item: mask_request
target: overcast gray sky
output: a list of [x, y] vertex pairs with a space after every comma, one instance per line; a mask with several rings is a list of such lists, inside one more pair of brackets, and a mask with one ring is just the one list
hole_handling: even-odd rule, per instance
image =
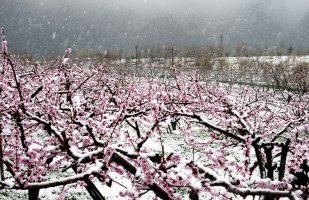
[[12, 48], [17, 52], [28, 52], [41, 54], [61, 52], [65, 47], [70, 46], [77, 49], [85, 47], [99, 50], [123, 48], [130, 49], [136, 45], [148, 47], [164, 45], [169, 46], [200, 46], [217, 44], [219, 35], [224, 34], [225, 45], [230, 46], [244, 45], [258, 47], [288, 46], [292, 45], [296, 47], [309, 48], [309, 0], [303, 0], [168, 0], [34, 0], [0, 0], [0, 26], [6, 27]]

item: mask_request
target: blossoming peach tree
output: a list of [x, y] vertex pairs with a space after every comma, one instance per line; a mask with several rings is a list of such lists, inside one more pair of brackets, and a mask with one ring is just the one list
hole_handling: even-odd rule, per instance
[[[24, 66], [9, 54], [3, 28], [1, 29], [2, 39], [2, 51], [0, 81], [0, 155], [1, 189], [29, 190], [29, 199], [38, 199], [40, 189], [63, 186], [58, 199], [66, 198], [66, 185], [79, 185], [85, 187], [93, 199], [106, 199], [92, 181], [99, 182], [110, 187], [114, 184], [119, 184], [123, 189], [118, 191], [120, 196], [132, 199], [139, 199], [148, 194], [155, 199], [211, 199], [239, 199], [250, 197], [257, 199], [308, 199], [308, 167], [309, 96], [288, 93], [288, 99], [284, 98], [285, 92], [265, 91], [253, 87], [235, 86], [200, 81], [198, 72], [184, 73], [175, 69], [175, 78], [165, 82], [145, 77], [136, 77], [117, 74], [103, 66], [93, 66], [89, 68], [70, 64], [68, 59], [71, 49], [65, 52], [64, 61], [58, 66], [52, 66], [48, 64]], [[115, 173], [127, 182], [122, 184], [115, 180]]]

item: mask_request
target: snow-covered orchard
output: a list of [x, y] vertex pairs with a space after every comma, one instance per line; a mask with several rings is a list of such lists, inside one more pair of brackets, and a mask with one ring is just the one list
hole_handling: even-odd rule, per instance
[[[0, 81], [0, 157], [1, 189], [18, 193], [19, 190], [27, 191], [30, 199], [81, 199], [77, 196], [73, 198], [70, 190], [86, 190], [89, 198], [98, 199], [217, 199], [227, 200], [238, 199], [263, 199], [267, 200], [290, 199], [308, 199], [308, 173], [309, 96], [290, 92], [214, 82], [202, 82], [198, 71], [182, 72], [175, 67], [173, 77], [165, 79], [120, 74], [104, 65], [85, 67], [71, 64], [69, 60], [70, 48], [65, 53], [63, 64], [53, 65], [47, 62], [41, 65], [23, 65], [9, 54], [5, 37], [2, 29], [2, 47]], [[47, 192], [52, 188], [57, 188], [54, 194]]]

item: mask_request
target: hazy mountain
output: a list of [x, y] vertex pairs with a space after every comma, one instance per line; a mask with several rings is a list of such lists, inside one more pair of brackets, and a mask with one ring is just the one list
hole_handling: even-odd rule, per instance
[[286, 47], [292, 45], [298, 48], [309, 48], [309, 1], [303, 0], [216, 0], [61, 0], [0, 0], [0, 26], [5, 27], [11, 49], [18, 53], [27, 52], [42, 55], [52, 55], [60, 53], [67, 47], [72, 47], [73, 49], [88, 48], [100, 50], [111, 49], [133, 49], [136, 44], [142, 47], [175, 46], [204, 46], [219, 43], [221, 33], [224, 37], [224, 45], [233, 47], [240, 45], [246, 45], [252, 47]]

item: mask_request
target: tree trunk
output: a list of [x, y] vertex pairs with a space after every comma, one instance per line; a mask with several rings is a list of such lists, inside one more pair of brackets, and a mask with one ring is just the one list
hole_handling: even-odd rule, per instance
[[[93, 182], [87, 178], [86, 177], [83, 181], [87, 184], [86, 189], [91, 197], [94, 199], [92, 200], [105, 200], [104, 196], [103, 196]], [[77, 168], [78, 167], [74, 166], [71, 168], [73, 169], [76, 174], [77, 172]]]
[[31, 200], [39, 200], [39, 193], [40, 189], [29, 189], [28, 192], [28, 199]]
[[279, 170], [279, 181], [282, 181], [284, 177], [285, 173], [286, 162], [287, 156], [289, 150], [289, 146], [290, 140], [287, 140], [286, 144], [282, 144], [281, 147], [282, 149], [281, 154], [281, 158]]
[[[272, 151], [274, 148], [274, 146], [272, 145], [268, 146], [264, 146], [264, 149], [266, 157], [266, 164], [267, 174], [267, 178], [272, 179], [270, 180], [274, 180], [274, 171], [276, 168], [276, 166], [273, 166], [273, 160]], [[271, 196], [267, 196], [263, 199], [268, 200], [275, 200], [275, 198]]]
[[2, 131], [1, 124], [0, 126], [0, 175], [1, 181], [4, 181], [5, 180], [4, 173], [4, 166], [2, 161], [3, 157], [3, 145], [2, 134], [1, 136]]
[[192, 189], [189, 196], [190, 200], [199, 200], [199, 198], [198, 191]]
[[88, 179], [86, 179], [84, 180], [87, 185], [86, 188], [88, 192], [93, 199], [94, 200], [105, 200], [104, 196], [103, 196], [92, 181]]

